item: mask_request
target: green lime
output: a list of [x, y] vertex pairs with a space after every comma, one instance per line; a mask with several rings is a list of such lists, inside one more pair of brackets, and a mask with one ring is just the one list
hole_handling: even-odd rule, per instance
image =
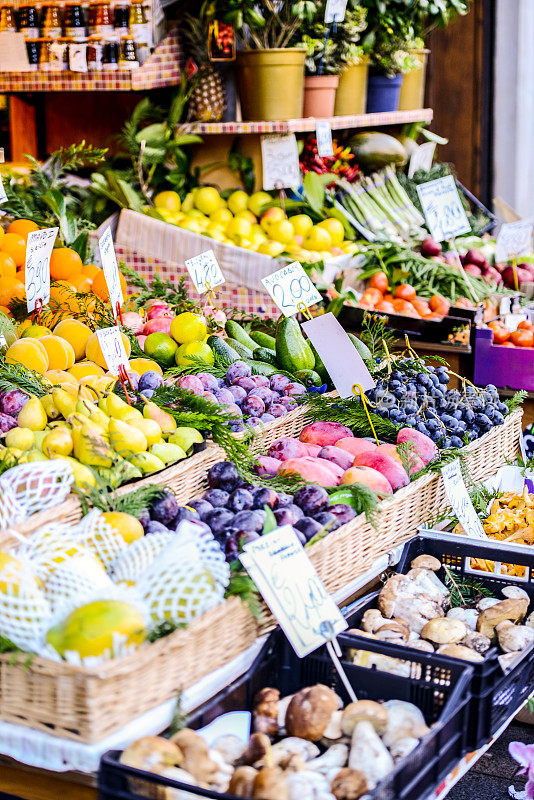
[[154, 360], [164, 369], [168, 368], [174, 365], [175, 360], [175, 356], [178, 350], [178, 346], [174, 339], [168, 334], [161, 332], [155, 332], [148, 335], [144, 343], [144, 353], [150, 358]]

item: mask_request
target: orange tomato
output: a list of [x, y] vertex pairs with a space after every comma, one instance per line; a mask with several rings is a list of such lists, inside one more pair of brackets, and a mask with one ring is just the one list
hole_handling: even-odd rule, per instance
[[519, 329], [511, 333], [510, 337], [510, 341], [515, 345], [519, 347], [523, 347], [532, 348], [534, 345], [534, 330], [519, 330]]
[[501, 344], [502, 345], [498, 345], [501, 346], [510, 348], [514, 348], [515, 346], [512, 342], [508, 341], [506, 341]]
[[400, 284], [395, 291], [395, 297], [404, 300], [408, 301], [412, 301], [416, 296], [416, 291], [411, 285], [407, 284]]
[[473, 302], [469, 299], [464, 297], [462, 297], [457, 300], [454, 307], [461, 308], [471, 309], [475, 308]]
[[406, 316], [415, 317], [420, 316], [412, 304], [412, 303], [404, 299], [400, 298], [395, 298], [392, 302], [393, 307], [397, 313]]
[[430, 307], [427, 301], [421, 298], [416, 297], [412, 300], [412, 304], [418, 313], [422, 316], [430, 312]]
[[395, 313], [395, 309], [392, 303], [387, 301], [380, 301], [375, 307], [375, 311], [380, 311], [386, 313]]
[[0, 280], [0, 305], [4, 306], [8, 306], [12, 299], [16, 298], [21, 300], [25, 298], [25, 286], [15, 277], [11, 277]]
[[429, 304], [432, 311], [440, 314], [444, 317], [448, 313], [450, 306], [449, 300], [438, 294], [434, 294], [430, 300]]
[[386, 273], [382, 272], [377, 272], [370, 278], [368, 283], [368, 287], [378, 289], [381, 293], [385, 293], [389, 287], [389, 282]]
[[523, 320], [518, 324], [517, 329], [520, 330], [530, 330], [534, 329], [534, 327], [531, 321], [529, 320]]
[[441, 321], [443, 317], [442, 316], [441, 314], [435, 312], [431, 312], [429, 313], [424, 315], [424, 319], [430, 321]]
[[33, 221], [25, 219], [18, 219], [11, 222], [5, 232], [16, 234], [22, 237], [27, 241], [28, 235], [31, 232], [39, 230], [39, 226]]
[[72, 275], [80, 273], [83, 265], [80, 257], [76, 251], [70, 248], [63, 247], [53, 249], [50, 261], [50, 273], [52, 280], [68, 280]]
[[503, 325], [499, 325], [499, 324], [491, 327], [493, 334], [493, 343], [498, 345], [502, 344], [510, 339], [511, 335], [510, 331]]
[[368, 301], [363, 299], [363, 297], [359, 300], [358, 305], [360, 308], [369, 309], [374, 309], [374, 304], [372, 304]]
[[25, 238], [15, 233], [6, 233], [2, 241], [2, 251], [12, 257], [17, 267], [21, 267], [25, 264], [26, 246]]
[[[109, 301], [109, 293], [103, 270], [99, 270], [98, 274], [93, 277], [92, 292], [105, 301]], [[123, 297], [126, 297], [126, 282], [124, 276], [120, 272], [120, 282], [122, 289]]]
[[6, 278], [14, 278], [16, 274], [16, 265], [14, 260], [8, 253], [0, 252], [0, 279], [4, 280]]
[[371, 302], [377, 303], [382, 301], [383, 297], [382, 292], [375, 288], [367, 287], [364, 292], [364, 296]]

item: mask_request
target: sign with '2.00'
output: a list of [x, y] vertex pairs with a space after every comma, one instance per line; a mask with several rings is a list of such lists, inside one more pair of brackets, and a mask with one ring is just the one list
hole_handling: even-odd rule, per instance
[[262, 283], [284, 316], [288, 317], [323, 300], [317, 289], [305, 272], [300, 262], [294, 262], [262, 279]]
[[454, 177], [450, 175], [439, 179], [427, 182], [416, 187], [429, 230], [435, 241], [439, 242], [453, 238], [461, 234], [470, 232], [471, 229], [455, 183]]

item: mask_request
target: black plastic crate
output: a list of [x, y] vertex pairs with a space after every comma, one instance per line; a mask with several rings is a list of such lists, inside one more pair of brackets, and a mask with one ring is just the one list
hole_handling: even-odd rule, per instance
[[[486, 544], [477, 540], [466, 541], [464, 536], [461, 541], [434, 534], [423, 533], [408, 542], [403, 550], [396, 572], [405, 573], [409, 571], [411, 561], [419, 555], [428, 554], [436, 557], [449, 568], [452, 574], [471, 578], [491, 590], [499, 597], [501, 588], [506, 585], [517, 585], [528, 593], [531, 599], [530, 612], [534, 609], [534, 555], [521, 548], [507, 549], [496, 544]], [[483, 662], [473, 663], [473, 676], [470, 690], [471, 696], [467, 734], [467, 745], [470, 750], [476, 749], [488, 741], [508, 718], [518, 709], [534, 690], [534, 644], [523, 652], [508, 672], [504, 673], [498, 661], [499, 647], [492, 647], [486, 654]], [[521, 581], [516, 579], [480, 571], [470, 572], [469, 558], [481, 558], [525, 567], [526, 579]], [[358, 627], [365, 611], [370, 608], [376, 608], [378, 591], [359, 599], [343, 611], [350, 627]], [[367, 638], [344, 633], [337, 637], [345, 653], [348, 647], [379, 652], [386, 652], [382, 642], [375, 643]], [[454, 664], [467, 663], [444, 655], [428, 654], [436, 669], [443, 670]], [[394, 657], [411, 660], [415, 649], [393, 644], [387, 652]], [[437, 574], [444, 579], [444, 570]]]
[[[465, 753], [465, 730], [470, 697], [468, 688], [472, 677], [472, 668], [458, 662], [447, 668], [447, 674], [441, 674], [431, 667], [428, 654], [419, 652], [412, 658], [419, 670], [419, 678], [410, 678], [374, 672], [351, 664], [346, 665], [346, 673], [358, 697], [379, 700], [396, 699], [407, 700], [419, 706], [431, 730], [409, 756], [399, 762], [394, 769], [370, 794], [373, 800], [422, 800], [440, 781]], [[199, 708], [188, 718], [188, 726], [195, 728], [203, 727], [224, 712], [251, 709], [254, 696], [263, 686], [277, 687], [283, 696], [319, 682], [331, 686], [347, 704], [350, 700], [324, 648], [301, 660], [294, 653], [280, 630], [273, 633], [248, 672]], [[184, 792], [184, 797], [199, 795], [217, 800], [230, 800], [233, 796], [193, 787], [119, 764], [120, 751], [109, 751], [102, 757], [99, 775], [99, 800], [133, 800], [156, 795], [156, 787], [166, 786], [178, 788]], [[127, 779], [138, 777], [152, 784], [154, 791], [142, 795], [132, 792]]]

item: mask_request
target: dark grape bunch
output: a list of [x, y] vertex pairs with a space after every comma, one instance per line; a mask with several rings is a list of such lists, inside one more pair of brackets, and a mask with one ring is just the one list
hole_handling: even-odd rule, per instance
[[378, 415], [400, 425], [413, 428], [430, 437], [441, 449], [458, 448], [478, 438], [495, 426], [503, 424], [508, 408], [500, 399], [496, 387], [490, 384], [483, 389], [477, 389], [469, 384], [461, 391], [447, 388], [450, 378], [446, 366], [426, 366], [427, 372], [407, 372], [402, 369], [403, 360], [399, 360], [387, 379], [380, 379], [374, 389], [369, 390], [366, 395], [373, 405], [373, 409]]
[[237, 558], [244, 545], [261, 537], [266, 516], [265, 505], [272, 509], [278, 525], [292, 525], [303, 546], [321, 531], [333, 531], [356, 517], [356, 511], [350, 506], [343, 504], [330, 504], [329, 496], [324, 488], [314, 485], [308, 485], [301, 488], [293, 496], [275, 491], [267, 487], [256, 487], [241, 478], [234, 463], [226, 461], [213, 465], [208, 472], [209, 489], [199, 498], [192, 499], [181, 507], [172, 493], [168, 492], [141, 515], [140, 519], [146, 534], [175, 530], [182, 520], [189, 520], [205, 525], [211, 532], [225, 554], [227, 560], [232, 561]]

